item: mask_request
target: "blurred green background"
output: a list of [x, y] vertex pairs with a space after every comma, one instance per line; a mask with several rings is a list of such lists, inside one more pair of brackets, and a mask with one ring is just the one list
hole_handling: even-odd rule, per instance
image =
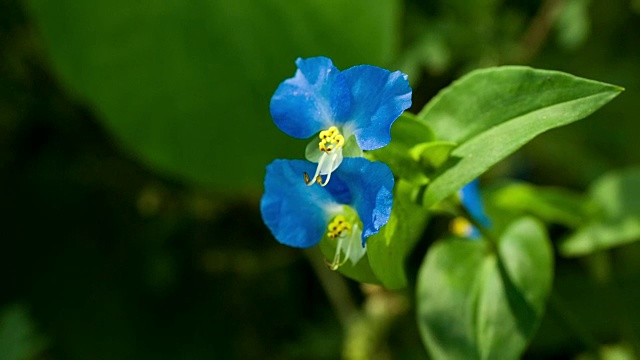
[[[492, 170], [486, 180], [511, 176], [538, 184], [563, 186], [580, 191], [605, 172], [640, 164], [640, 125], [640, 0], [554, 0], [540, 1], [456, 0], [423, 1], [413, 0], [304, 0], [159, 0], [155, 1], [7, 0], [0, 2], [0, 205], [2, 212], [0, 263], [0, 359], [331, 359], [339, 357], [345, 332], [321, 284], [340, 286], [358, 302], [365, 298], [358, 285], [336, 276], [323, 280], [303, 252], [278, 245], [261, 222], [258, 207], [265, 165], [275, 158], [301, 158], [306, 141], [290, 139], [273, 125], [268, 108], [270, 96], [281, 81], [294, 74], [296, 57], [330, 56], [340, 69], [367, 62], [408, 73], [414, 90], [414, 113], [448, 83], [472, 69], [505, 64], [521, 64], [557, 70], [626, 87], [625, 93], [584, 121], [541, 136]], [[613, 252], [616, 289], [603, 289], [597, 284], [599, 257], [557, 261], [555, 291], [562, 292], [568, 308], [604, 343], [615, 343], [619, 336], [602, 294], [616, 291], [616, 307], [633, 320], [624, 331], [640, 335], [640, 267], [634, 257], [640, 250], [632, 245]], [[573, 358], [585, 348], [563, 329], [567, 322], [548, 313], [525, 358]], [[380, 344], [380, 358], [419, 359], [427, 357], [418, 336], [412, 309], [398, 315]], [[408, 266], [413, 275], [429, 243], [443, 228], [435, 219]], [[552, 229], [552, 236], [561, 236], [563, 229]]]

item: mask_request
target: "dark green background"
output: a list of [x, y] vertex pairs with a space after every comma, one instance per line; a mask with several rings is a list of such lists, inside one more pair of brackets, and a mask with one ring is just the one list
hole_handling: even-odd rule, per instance
[[[514, 176], [542, 185], [561, 185], [581, 191], [604, 172], [640, 163], [638, 147], [640, 90], [640, 5], [638, 1], [602, 0], [530, 1], [322, 1], [248, 0], [82, 1], [8, 0], [0, 3], [0, 206], [3, 220], [0, 224], [0, 359], [273, 359], [336, 358], [341, 350], [342, 329], [303, 253], [278, 245], [262, 224], [258, 210], [264, 166], [275, 157], [302, 157], [305, 141], [293, 140], [277, 130], [269, 118], [268, 100], [280, 81], [293, 75], [296, 56], [329, 55], [341, 69], [366, 62], [408, 72], [414, 91], [414, 112], [418, 111], [437, 91], [471, 69], [502, 64], [521, 64], [564, 71], [625, 87], [627, 91], [586, 120], [543, 135], [492, 170], [485, 180]], [[601, 342], [615, 343], [623, 333], [639, 334], [638, 285], [637, 244], [613, 251], [617, 306], [607, 305], [597, 281], [598, 258], [557, 261], [555, 288]], [[585, 350], [550, 312], [527, 353], [526, 358], [567, 358]], [[385, 345], [394, 358], [425, 358], [411, 310], [395, 322]], [[430, 241], [441, 234], [443, 218], [434, 220], [413, 257], [421, 260]], [[633, 320], [623, 331], [616, 330], [618, 317]], [[356, 283], [348, 283], [353, 296], [362, 299]], [[418, 260], [410, 262], [409, 273], [415, 275]], [[552, 240], [567, 230], [552, 228]], [[624, 315], [606, 312], [614, 308]]]

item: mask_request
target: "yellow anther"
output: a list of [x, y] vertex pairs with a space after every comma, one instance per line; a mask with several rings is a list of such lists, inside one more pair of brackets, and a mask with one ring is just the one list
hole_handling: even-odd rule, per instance
[[333, 239], [339, 237], [345, 230], [351, 232], [352, 227], [350, 223], [346, 219], [343, 215], [338, 215], [329, 223], [328, 228], [327, 234], [329, 238]]
[[453, 234], [458, 236], [465, 237], [469, 236], [473, 232], [473, 227], [471, 223], [466, 219], [462, 217], [455, 217], [450, 224], [450, 230]]
[[329, 128], [329, 129], [321, 131], [319, 134], [319, 138], [322, 139], [324, 139], [332, 137], [335, 133], [339, 133], [337, 127], [333, 126]]
[[343, 136], [335, 126], [331, 126], [329, 129], [321, 131], [319, 134], [319, 138], [321, 139], [319, 143], [319, 150], [327, 153], [340, 148], [344, 145], [345, 141]]

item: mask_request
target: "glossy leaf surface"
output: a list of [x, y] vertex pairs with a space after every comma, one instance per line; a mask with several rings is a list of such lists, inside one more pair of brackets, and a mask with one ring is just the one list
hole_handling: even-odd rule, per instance
[[450, 195], [525, 144], [539, 134], [551, 129], [562, 126], [586, 117], [618, 95], [622, 88], [573, 76], [562, 72], [541, 70], [517, 66], [506, 66], [475, 71], [465, 76], [438, 94], [418, 115], [432, 128], [438, 140], [449, 141], [459, 144], [451, 153], [451, 157], [440, 172], [431, 182], [425, 193], [423, 200], [425, 206], [431, 206]]
[[424, 343], [434, 359], [517, 359], [533, 335], [543, 313], [552, 282], [553, 260], [551, 247], [544, 228], [537, 222], [529, 218], [523, 218], [510, 225], [499, 239], [496, 253], [487, 242], [464, 239], [449, 239], [438, 242], [430, 249], [420, 270], [417, 289], [418, 322]]

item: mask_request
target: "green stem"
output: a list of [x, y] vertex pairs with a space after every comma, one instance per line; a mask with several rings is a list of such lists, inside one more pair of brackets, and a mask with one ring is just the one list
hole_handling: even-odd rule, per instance
[[379, 286], [371, 285], [363, 285], [363, 292], [366, 296], [362, 311], [359, 315], [352, 323], [346, 334], [344, 346], [342, 355], [345, 360], [384, 360], [393, 359], [386, 345], [386, 339], [395, 319], [406, 312], [409, 308], [409, 301], [404, 294], [395, 292], [388, 291]]
[[489, 230], [488, 230], [471, 215], [465, 207], [460, 205], [458, 208], [459, 214], [467, 219], [480, 233], [485, 241], [487, 241], [490, 246], [491, 250], [497, 254], [498, 246], [498, 241]]
[[345, 280], [339, 273], [329, 270], [323, 260], [323, 256], [317, 247], [303, 251], [321, 284], [344, 330], [345, 334], [343, 353], [343, 358], [350, 360], [391, 359], [390, 355], [385, 350], [384, 344], [393, 320], [408, 310], [409, 306], [409, 301], [404, 294], [384, 290], [381, 286], [362, 284], [365, 299], [362, 310], [358, 309], [352, 297]]
[[323, 259], [325, 259], [317, 246], [303, 251], [327, 296], [330, 303], [334, 310], [339, 321], [346, 331], [350, 326], [351, 321], [358, 312], [356, 304], [349, 290], [345, 280], [341, 275], [328, 269]]
[[513, 61], [524, 64], [530, 62], [540, 50], [547, 39], [552, 28], [557, 20], [560, 13], [565, 4], [566, 0], [546, 0], [540, 7], [537, 13], [532, 20], [521, 41], [520, 46], [520, 52]]

